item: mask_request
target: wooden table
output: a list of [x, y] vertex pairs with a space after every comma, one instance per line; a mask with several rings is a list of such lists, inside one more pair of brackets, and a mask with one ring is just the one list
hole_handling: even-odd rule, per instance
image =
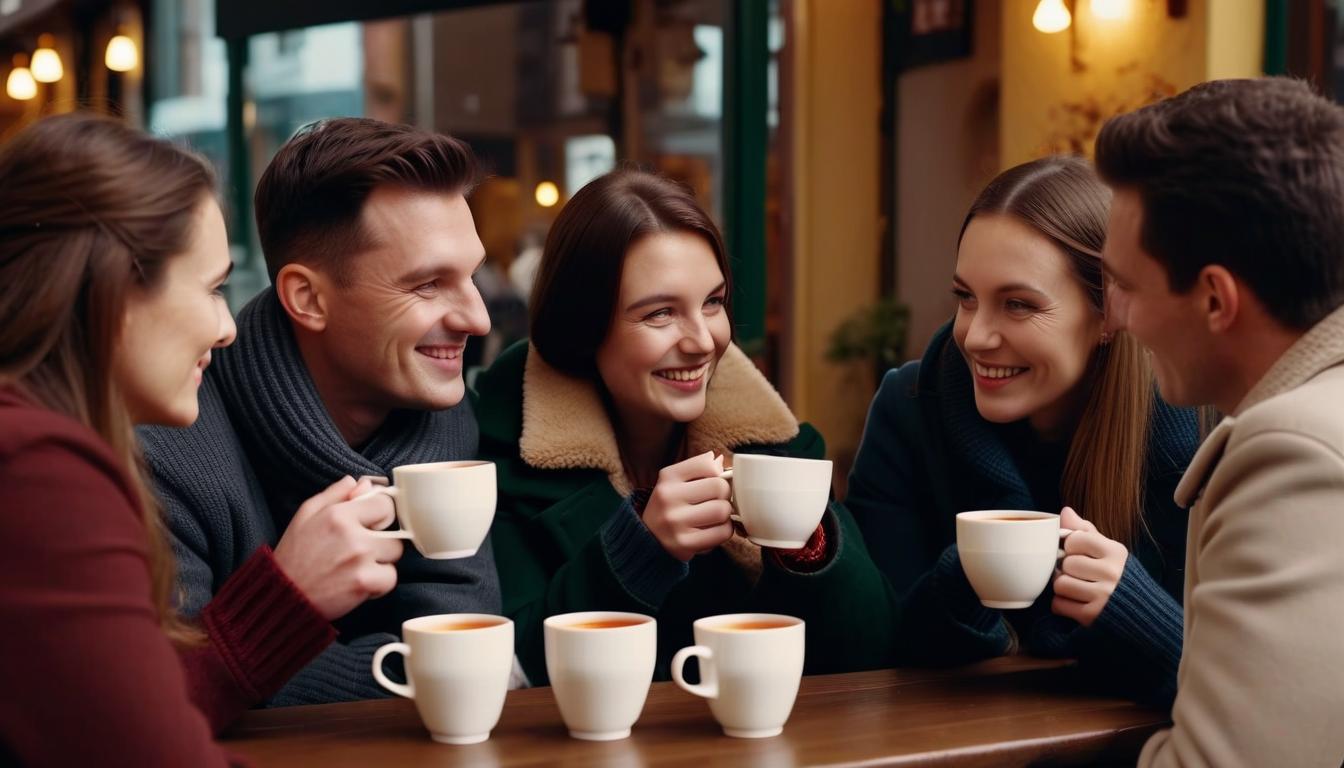
[[499, 724], [488, 742], [469, 746], [440, 745], [430, 740], [410, 700], [390, 699], [248, 712], [224, 740], [227, 748], [263, 766], [661, 766], [801, 766], [956, 765], [975, 766], [1132, 764], [1148, 735], [1167, 724], [1167, 715], [1125, 701], [1075, 693], [1062, 663], [1011, 656], [955, 670], [890, 670], [804, 678], [793, 713], [781, 736], [756, 741], [723, 737], [704, 702], [669, 683], [655, 683], [631, 738], [616, 742], [584, 742], [568, 738], [548, 687], [510, 692]]

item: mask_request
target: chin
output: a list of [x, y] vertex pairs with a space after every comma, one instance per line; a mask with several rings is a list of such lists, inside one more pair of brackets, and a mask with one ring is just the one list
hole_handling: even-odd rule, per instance
[[1026, 418], [1028, 414], [1019, 408], [1008, 408], [995, 405], [987, 406], [977, 398], [976, 409], [980, 416], [987, 421], [998, 424], [1007, 424]]
[[150, 425], [183, 428], [191, 426], [196, 421], [199, 414], [199, 405], [193, 401], [189, 407], [185, 405], [166, 409], [143, 420], [137, 419], [139, 423]]
[[461, 377], [450, 383], [436, 386], [419, 398], [413, 407], [422, 410], [444, 410], [458, 405], [463, 399], [465, 395], [465, 384]]

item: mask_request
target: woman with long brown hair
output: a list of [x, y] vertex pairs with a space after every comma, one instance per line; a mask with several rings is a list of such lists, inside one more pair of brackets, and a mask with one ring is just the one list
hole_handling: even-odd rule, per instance
[[[1100, 258], [1111, 196], [1084, 159], [1052, 156], [1010, 169], [992, 181], [975, 200], [962, 225], [952, 289], [958, 304], [955, 318], [936, 333], [922, 359], [888, 372], [873, 403], [850, 480], [847, 505], [861, 526], [871, 554], [904, 599], [901, 658], [907, 662], [958, 663], [1006, 652], [1018, 643], [1035, 654], [1078, 656], [1085, 676], [1139, 698], [1170, 702], [1181, 648], [1186, 513], [1172, 502], [1174, 488], [1199, 443], [1195, 411], [1170, 407], [1158, 398], [1145, 354], [1131, 336], [1104, 332], [1105, 288]], [[1073, 530], [1052, 589], [1031, 609], [1007, 614], [981, 606], [962, 571], [955, 544], [955, 513], [977, 509], [1025, 509], [1058, 512], [1062, 527]]]
[[220, 290], [232, 266], [210, 166], [192, 154], [106, 118], [76, 114], [42, 119], [0, 149], [0, 486], [6, 500], [0, 512], [0, 659], [0, 763], [61, 764], [208, 765], [226, 762], [211, 733], [264, 696], [329, 643], [332, 629], [271, 561], [258, 560], [248, 576], [223, 584], [200, 629], [186, 626], [174, 613], [173, 556], [141, 467], [133, 429], [134, 424], [189, 425], [198, 416], [197, 390], [213, 349], [231, 343], [236, 329]]

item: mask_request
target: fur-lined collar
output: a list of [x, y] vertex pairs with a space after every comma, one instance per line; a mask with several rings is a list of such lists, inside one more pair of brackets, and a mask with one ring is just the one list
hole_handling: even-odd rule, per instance
[[[630, 493], [633, 485], [623, 470], [614, 430], [594, 383], [566, 375], [548, 365], [529, 345], [523, 381], [523, 419], [519, 447], [521, 459], [531, 466], [543, 469], [597, 468], [606, 471], [614, 489], [623, 496]], [[721, 358], [710, 381], [704, 413], [687, 427], [688, 452], [693, 456], [710, 450], [723, 453], [745, 445], [783, 444], [797, 436], [799, 425], [785, 402], [741, 350], [730, 344]]]

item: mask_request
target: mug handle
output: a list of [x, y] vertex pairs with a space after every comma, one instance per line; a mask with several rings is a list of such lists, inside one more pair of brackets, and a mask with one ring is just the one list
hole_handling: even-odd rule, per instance
[[[713, 662], [714, 655], [711, 647], [700, 645], [682, 648], [674, 656], [671, 663], [672, 676], [678, 686], [690, 693], [704, 698], [715, 699], [719, 697], [719, 690], [716, 667]], [[686, 681], [683, 674], [685, 662], [692, 656], [699, 657], [702, 682], [698, 684], [691, 684]]]
[[[370, 534], [378, 538], [401, 539], [409, 540], [413, 538], [411, 531], [402, 520], [402, 528], [392, 530], [369, 530]], [[394, 486], [379, 486], [349, 501], [359, 501], [379, 495], [386, 495], [395, 501], [398, 496], [398, 489]]]
[[[415, 699], [413, 685], [397, 683], [391, 680], [386, 676], [382, 668], [382, 663], [386, 656], [392, 653], [400, 653], [409, 660], [411, 649], [405, 642], [392, 642], [384, 645], [377, 649], [372, 659], [372, 673], [378, 683], [391, 692], [410, 699]], [[408, 683], [411, 679], [408, 672]]]

